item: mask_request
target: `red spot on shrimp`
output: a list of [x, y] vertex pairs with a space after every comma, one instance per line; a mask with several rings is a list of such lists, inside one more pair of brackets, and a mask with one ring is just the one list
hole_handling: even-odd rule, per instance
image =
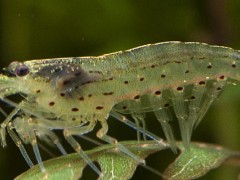
[[114, 93], [112, 92], [106, 92], [108, 93], [103, 93], [103, 95], [112, 95]]
[[77, 108], [72, 108], [72, 111], [75, 112], [79, 111], [79, 109]]
[[135, 99], [139, 99], [140, 97], [141, 96], [137, 95], [133, 98]]
[[177, 87], [177, 91], [182, 91], [183, 89], [183, 87]]
[[79, 97], [78, 99], [81, 101], [85, 100], [84, 99], [84, 97]]
[[190, 99], [195, 99], [195, 96], [191, 96]]
[[223, 79], [226, 77], [223, 75], [218, 78]]
[[53, 101], [51, 102], [49, 102], [49, 106], [54, 106], [55, 104], [55, 102]]
[[156, 90], [155, 95], [160, 95], [161, 93], [161, 91], [157, 91]]
[[206, 84], [205, 81], [201, 81], [200, 80], [199, 85], [205, 85]]
[[97, 106], [96, 109], [99, 110], [103, 109], [103, 107], [101, 106]]
[[212, 65], [208, 65], [207, 68], [210, 69], [212, 68]]

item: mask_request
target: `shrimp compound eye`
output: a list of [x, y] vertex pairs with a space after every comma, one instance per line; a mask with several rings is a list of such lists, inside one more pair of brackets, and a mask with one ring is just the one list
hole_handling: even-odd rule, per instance
[[15, 73], [17, 76], [24, 76], [28, 74], [29, 73], [29, 69], [26, 65], [22, 64], [20, 65], [17, 67], [16, 66]]
[[29, 73], [29, 69], [25, 64], [18, 62], [14, 62], [9, 65], [9, 70], [14, 74], [17, 76], [21, 76], [20, 77], [27, 75]]

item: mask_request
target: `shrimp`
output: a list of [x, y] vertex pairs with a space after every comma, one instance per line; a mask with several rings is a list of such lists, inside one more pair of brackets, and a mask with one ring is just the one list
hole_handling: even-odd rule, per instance
[[[226, 47], [208, 45], [203, 43], [189, 42], [165, 42], [163, 43], [151, 44], [124, 51], [104, 55], [96, 57], [78, 57], [34, 60], [22, 62], [12, 62], [7, 69], [3, 69], [9, 73], [0, 75], [0, 96], [1, 100], [15, 107], [2, 124], [0, 133], [2, 145], [5, 146], [6, 129], [18, 147], [29, 165], [33, 165], [22, 144], [31, 144], [38, 162], [42, 171], [45, 171], [37, 144], [36, 136], [56, 145], [63, 154], [67, 153], [59, 142], [54, 130], [59, 129], [63, 130], [63, 134], [68, 143], [73, 147], [95, 172], [101, 175], [100, 171], [82, 149], [80, 145], [72, 136], [86, 134], [93, 130], [97, 122], [101, 123], [101, 128], [95, 136], [106, 142], [114, 145], [121, 151], [134, 159], [139, 163], [144, 163], [143, 159], [134, 154], [118, 142], [116, 138], [112, 137], [107, 134], [109, 128], [107, 120], [110, 115], [152, 138], [158, 140], [156, 136], [137, 125], [139, 121], [145, 124], [144, 118], [147, 112], [154, 112], [156, 118], [161, 125], [168, 143], [175, 149], [175, 138], [170, 124], [173, 115], [177, 118], [184, 146], [188, 148], [193, 130], [200, 122], [212, 103], [220, 94], [227, 83], [232, 83], [233, 79], [240, 80], [240, 52]], [[13, 94], [22, 94], [24, 98], [20, 103], [11, 102], [7, 97]], [[135, 120], [136, 125], [126, 118], [124, 114], [131, 114]], [[174, 109], [174, 114], [170, 112], [170, 108]]]

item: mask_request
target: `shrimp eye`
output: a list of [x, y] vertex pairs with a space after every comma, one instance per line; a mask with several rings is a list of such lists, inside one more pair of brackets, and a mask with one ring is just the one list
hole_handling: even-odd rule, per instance
[[28, 74], [29, 73], [29, 69], [26, 65], [22, 64], [19, 64], [19, 66], [17, 66], [15, 70], [15, 74], [18, 76], [24, 76]]
[[24, 64], [20, 62], [15, 61], [11, 63], [8, 67], [9, 72], [17, 76], [21, 76], [19, 77], [27, 75], [29, 73], [29, 69], [28, 66], [27, 66]]

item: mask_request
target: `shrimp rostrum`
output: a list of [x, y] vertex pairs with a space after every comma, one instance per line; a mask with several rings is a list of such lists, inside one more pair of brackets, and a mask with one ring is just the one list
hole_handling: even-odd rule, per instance
[[[33, 165], [22, 144], [31, 144], [38, 162], [42, 171], [45, 171], [38, 148], [36, 137], [49, 140], [58, 147], [62, 154], [66, 153], [53, 130], [62, 128], [65, 139], [96, 172], [100, 175], [100, 171], [82, 149], [79, 143], [74, 139], [73, 135], [83, 135], [93, 130], [97, 121], [102, 125], [95, 136], [115, 146], [121, 151], [141, 163], [145, 162], [122, 145], [114, 138], [108, 135], [108, 117], [112, 116], [134, 127], [134, 123], [127, 120], [123, 114], [131, 114], [134, 120], [144, 122], [145, 113], [153, 112], [161, 125], [167, 140], [174, 150], [175, 144], [174, 134], [170, 124], [172, 115], [169, 109], [173, 108], [175, 117], [178, 121], [183, 142], [186, 148], [188, 148], [193, 128], [197, 126], [212, 103], [216, 99], [227, 83], [234, 79], [239, 80], [239, 66], [240, 52], [229, 48], [198, 43], [167, 42], [144, 46], [129, 50], [95, 57], [81, 57], [34, 60], [22, 62], [12, 62], [0, 76], [0, 97], [3, 102], [12, 105], [15, 109], [9, 114], [1, 125], [1, 145], [6, 146], [6, 130], [18, 147], [29, 165]], [[13, 94], [21, 94], [25, 98], [19, 103], [11, 102], [7, 97]], [[152, 137], [155, 137], [136, 124], [136, 129]]]

